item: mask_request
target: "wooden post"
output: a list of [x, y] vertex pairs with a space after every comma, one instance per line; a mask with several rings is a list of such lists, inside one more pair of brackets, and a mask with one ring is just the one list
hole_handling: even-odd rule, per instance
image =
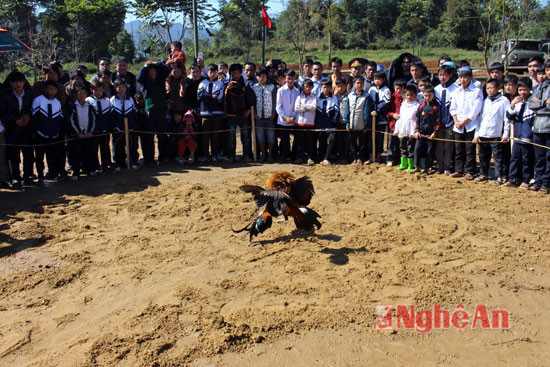
[[251, 140], [253, 156], [254, 161], [257, 161], [257, 146], [256, 142], [255, 125], [255, 117], [254, 106], [252, 106], [251, 109]]
[[124, 119], [124, 129], [126, 148], [126, 160], [127, 168], [130, 169], [131, 169], [130, 158], [130, 151], [129, 138], [128, 119], [126, 116]]
[[376, 158], [376, 142], [375, 144], [376, 136], [376, 117], [378, 116], [372, 116], [372, 152], [371, 159], [373, 163], [375, 162]]
[[510, 149], [513, 150], [514, 142], [514, 121], [511, 121], [510, 132]]

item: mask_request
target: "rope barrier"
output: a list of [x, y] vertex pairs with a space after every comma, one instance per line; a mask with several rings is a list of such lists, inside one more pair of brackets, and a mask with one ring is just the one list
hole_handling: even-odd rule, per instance
[[[62, 143], [67, 143], [71, 141], [80, 140], [80, 137], [75, 137], [49, 143], [37, 144], [0, 144], [0, 146], [31, 147], [38, 147], [54, 145]], [[138, 130], [128, 130], [132, 133], [158, 135], [172, 135], [176, 136], [183, 135], [187, 135], [190, 133], [172, 132], [158, 132]], [[237, 131], [237, 128], [233, 129], [227, 129], [211, 131], [198, 131], [193, 133], [193, 135], [212, 134], [216, 134]], [[314, 132], [324, 132], [328, 133], [335, 132], [351, 132], [355, 130], [348, 131], [347, 129], [308, 129], [305, 131]], [[283, 127], [263, 127], [260, 129], [280, 131], [297, 131], [300, 127], [287, 128]], [[550, 147], [542, 145], [521, 139], [520, 138], [510, 137], [509, 139], [529, 144], [550, 150]], [[434, 137], [432, 140], [459, 143], [471, 143], [471, 140], [465, 140], [447, 139]], [[125, 134], [122, 130], [109, 133], [97, 134], [92, 135], [92, 137], [96, 137], [107, 136], [113, 134]], [[394, 134], [376, 129], [376, 133], [393, 136]], [[480, 141], [480, 143], [503, 143], [499, 140], [491, 140], [489, 141]], [[368, 132], [373, 130], [368, 128], [361, 131]], [[250, 126], [245, 128], [251, 130]]]

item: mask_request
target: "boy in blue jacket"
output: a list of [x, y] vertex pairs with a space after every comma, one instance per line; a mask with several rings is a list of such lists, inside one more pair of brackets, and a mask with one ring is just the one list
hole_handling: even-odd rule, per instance
[[519, 187], [526, 190], [529, 189], [529, 181], [533, 178], [534, 158], [534, 152], [533, 145], [529, 143], [533, 142], [533, 133], [532, 129], [535, 113], [527, 107], [527, 102], [531, 94], [532, 82], [529, 77], [523, 77], [518, 81], [517, 86], [519, 95], [513, 99], [506, 112], [506, 116], [514, 127], [514, 136], [515, 140], [513, 146], [510, 167], [509, 181], [503, 185], [507, 187]]
[[336, 129], [339, 119], [339, 102], [337, 97], [332, 92], [332, 81], [327, 79], [321, 83], [321, 93], [318, 98], [315, 119], [315, 128], [327, 130], [319, 133], [319, 155], [325, 158], [321, 162], [322, 165], [331, 165], [330, 158], [335, 141], [336, 133]]
[[65, 163], [64, 150], [64, 143], [59, 141], [62, 134], [63, 113], [60, 101], [55, 97], [57, 93], [57, 83], [52, 80], [46, 80], [44, 83], [44, 94], [39, 96], [33, 100], [31, 111], [32, 111], [32, 118], [31, 123], [34, 134], [36, 168], [38, 175], [38, 184], [42, 185], [44, 181], [44, 156], [46, 156], [49, 171], [52, 178], [65, 179], [65, 173], [63, 161]]
[[[137, 162], [139, 157], [138, 152], [138, 134], [131, 130], [137, 129], [137, 110], [133, 99], [127, 93], [127, 89], [126, 85], [122, 79], [117, 79], [114, 83], [116, 94], [110, 100], [112, 112], [112, 117], [114, 132], [112, 135], [113, 144], [115, 148], [114, 158], [116, 166], [115, 171], [121, 171], [126, 165], [126, 150], [130, 155], [130, 160], [131, 168], [138, 169]], [[126, 147], [124, 132], [124, 119], [128, 118], [129, 140], [129, 147]]]

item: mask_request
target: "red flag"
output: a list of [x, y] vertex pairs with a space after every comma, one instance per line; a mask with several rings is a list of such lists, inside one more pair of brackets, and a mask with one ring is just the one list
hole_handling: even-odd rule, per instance
[[267, 28], [271, 28], [272, 24], [271, 20], [268, 15], [263, 5], [262, 8], [262, 22]]

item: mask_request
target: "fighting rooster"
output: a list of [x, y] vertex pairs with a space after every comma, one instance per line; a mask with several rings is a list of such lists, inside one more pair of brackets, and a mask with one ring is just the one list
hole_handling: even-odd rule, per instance
[[265, 207], [260, 213], [253, 223], [237, 231], [233, 230], [236, 233], [248, 230], [250, 235], [250, 240], [256, 236], [272, 226], [273, 217], [284, 216], [286, 221], [289, 216], [293, 218], [297, 228], [307, 231], [313, 230], [315, 225], [320, 230], [321, 224], [317, 219], [321, 216], [310, 208], [306, 208], [315, 192], [312, 182], [307, 176], [297, 179], [292, 173], [285, 171], [281, 171], [270, 176], [266, 182], [267, 190], [259, 186], [249, 185], [244, 185], [240, 186], [241, 191], [253, 194], [255, 204], [259, 207]]

